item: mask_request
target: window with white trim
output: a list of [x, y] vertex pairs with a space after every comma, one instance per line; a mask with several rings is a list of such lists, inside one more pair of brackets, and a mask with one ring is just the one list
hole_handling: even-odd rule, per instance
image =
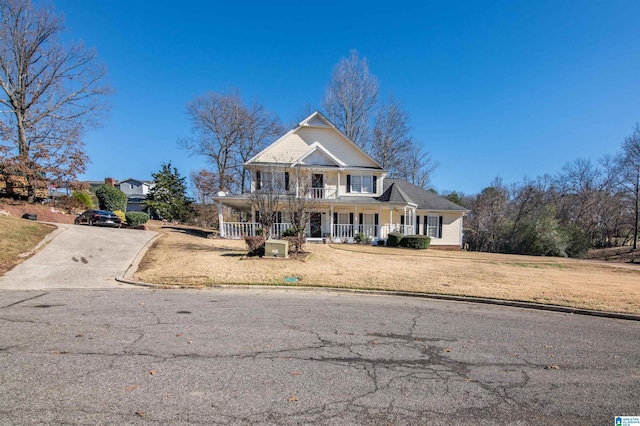
[[350, 191], [356, 193], [373, 193], [373, 176], [369, 175], [365, 176], [353, 175], [351, 177], [351, 186]]
[[288, 189], [286, 180], [285, 172], [269, 172], [263, 171], [259, 173], [259, 189], [263, 191], [283, 192]]
[[362, 225], [374, 225], [375, 223], [374, 214], [363, 213], [363, 220]]
[[338, 213], [337, 216], [338, 222], [336, 223], [341, 224], [350, 224], [349, 213]]
[[425, 223], [426, 231], [426, 235], [432, 238], [441, 238], [439, 227], [439, 223], [440, 221], [439, 216], [427, 216]]

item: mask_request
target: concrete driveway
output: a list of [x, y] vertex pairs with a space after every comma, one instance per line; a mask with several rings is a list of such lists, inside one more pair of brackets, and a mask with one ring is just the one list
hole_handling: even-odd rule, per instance
[[95, 289], [123, 287], [127, 285], [115, 281], [116, 276], [122, 276], [142, 249], [157, 234], [151, 231], [120, 229], [60, 224], [56, 224], [59, 228], [54, 238], [37, 254], [0, 277], [0, 289], [33, 290], [64, 288], [91, 288]]

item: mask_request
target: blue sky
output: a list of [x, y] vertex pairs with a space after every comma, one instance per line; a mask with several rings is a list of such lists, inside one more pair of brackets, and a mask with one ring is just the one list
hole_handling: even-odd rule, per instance
[[178, 147], [177, 139], [190, 133], [190, 122], [185, 112], [187, 101], [206, 92], [239, 88], [247, 102], [258, 100], [287, 124], [295, 122], [305, 105], [319, 106], [333, 66], [353, 48], [368, 59], [371, 72], [380, 79], [382, 96], [391, 91], [410, 113], [414, 135], [440, 164], [431, 182], [438, 191], [478, 192], [499, 175], [507, 183], [558, 172], [565, 163], [580, 157], [594, 160], [606, 154], [615, 154], [640, 117], [640, 1], [491, 1], [349, 2], [341, 1], [303, 2], [54, 0], [57, 10], [65, 15], [69, 38], [80, 39], [97, 50], [101, 61], [108, 66], [110, 81], [117, 93], [111, 99], [112, 109], [103, 127], [86, 134], [87, 149], [92, 161], [82, 179], [100, 180], [105, 177], [149, 179], [162, 163], [171, 161], [183, 175], [207, 165], [203, 159], [189, 156]]

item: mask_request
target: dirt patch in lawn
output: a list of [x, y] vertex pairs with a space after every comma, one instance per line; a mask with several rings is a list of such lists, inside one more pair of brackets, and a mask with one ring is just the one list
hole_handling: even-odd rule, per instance
[[585, 260], [434, 250], [420, 251], [405, 249], [339, 244], [333, 245], [307, 244], [304, 248], [312, 254], [304, 259], [264, 259], [244, 258], [245, 246], [244, 241], [200, 238], [177, 230], [163, 229], [165, 235], [157, 241], [147, 254], [135, 276], [138, 280], [160, 284], [193, 285], [246, 284], [307, 286], [391, 290], [485, 297], [543, 303], [582, 308], [640, 314], [640, 269], [638, 265], [616, 264]]
[[28, 203], [24, 201], [18, 201], [5, 199], [0, 202], [0, 210], [5, 210], [13, 217], [19, 218], [24, 214], [37, 214], [37, 221], [60, 223], [73, 224], [77, 212], [69, 213], [63, 211], [53, 206], [44, 204], [32, 203]]

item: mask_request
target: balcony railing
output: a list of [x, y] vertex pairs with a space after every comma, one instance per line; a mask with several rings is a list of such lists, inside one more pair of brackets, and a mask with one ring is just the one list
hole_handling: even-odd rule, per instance
[[324, 199], [325, 197], [325, 189], [323, 188], [312, 188], [309, 195], [310, 198], [319, 199]]
[[[336, 198], [336, 191], [331, 191], [325, 188], [307, 188], [305, 189], [300, 189], [300, 196], [304, 198], [325, 199], [325, 198], [332, 199]], [[254, 190], [254, 194], [266, 194], [264, 195], [278, 194], [284, 197], [287, 196], [295, 196], [297, 191], [293, 187], [288, 190], [280, 189], [263, 188]]]

